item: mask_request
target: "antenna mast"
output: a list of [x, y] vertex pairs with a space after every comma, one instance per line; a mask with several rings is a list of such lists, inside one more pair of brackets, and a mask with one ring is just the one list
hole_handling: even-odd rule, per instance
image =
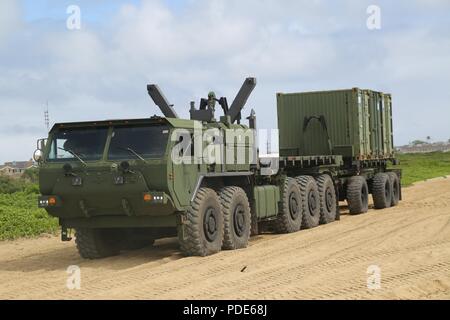
[[48, 106], [48, 102], [47, 100], [46, 106], [46, 110], [44, 112], [44, 116], [45, 124], [48, 132], [50, 130], [49, 125], [50, 127], [49, 111]]

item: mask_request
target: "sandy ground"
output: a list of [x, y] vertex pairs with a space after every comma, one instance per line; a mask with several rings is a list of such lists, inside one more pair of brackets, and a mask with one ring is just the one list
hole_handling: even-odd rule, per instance
[[[380, 211], [370, 210], [367, 214], [356, 216], [343, 215], [341, 221], [288, 235], [262, 235], [252, 239], [249, 248], [236, 251], [228, 251], [204, 258], [185, 258], [180, 255], [175, 239], [164, 239], [157, 242], [155, 247], [123, 253], [119, 256], [97, 261], [85, 261], [79, 257], [73, 242], [63, 243], [57, 238], [51, 237], [0, 243], [0, 298], [9, 299], [246, 299], [450, 299], [450, 179], [436, 179], [404, 189], [404, 201], [397, 207]], [[81, 269], [81, 288], [73, 290], [67, 288], [67, 267], [75, 264]], [[374, 265], [379, 267], [381, 289], [368, 290], [368, 268]]]

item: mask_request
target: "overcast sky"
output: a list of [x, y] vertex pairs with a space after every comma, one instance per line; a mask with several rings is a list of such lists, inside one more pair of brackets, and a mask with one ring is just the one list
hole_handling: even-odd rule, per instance
[[[141, 118], [160, 113], [147, 96], [146, 83], [158, 83], [181, 116], [188, 117], [189, 101], [204, 97], [211, 90], [232, 100], [245, 77], [256, 76], [258, 83], [244, 113], [246, 117], [253, 107], [257, 113], [259, 128], [277, 128], [275, 92], [286, 92], [363, 87], [393, 93], [395, 142], [398, 146], [430, 135], [434, 140], [449, 140], [450, 134], [450, 0], [369, 1], [359, 0], [326, 1], [322, 0], [186, 0], [113, 1], [87, 0], [30, 0], [26, 1], [0, 0], [0, 162], [29, 159], [35, 148], [35, 139], [46, 136], [43, 113], [48, 99], [51, 123], [71, 121], [118, 118]], [[81, 10], [81, 30], [69, 30], [66, 25], [67, 7], [76, 4]], [[366, 23], [369, 16], [366, 11], [371, 4], [381, 8], [381, 30], [369, 30]]]

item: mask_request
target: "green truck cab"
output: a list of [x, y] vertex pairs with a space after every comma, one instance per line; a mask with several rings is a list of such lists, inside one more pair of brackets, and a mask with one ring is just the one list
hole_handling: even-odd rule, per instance
[[[41, 141], [39, 151], [40, 191], [39, 206], [46, 209], [49, 214], [58, 218], [62, 229], [62, 240], [71, 240], [69, 229], [75, 229], [77, 246], [82, 256], [88, 258], [97, 258], [117, 253], [122, 249], [133, 248], [148, 244], [160, 237], [178, 234], [183, 252], [189, 255], [206, 255], [219, 251], [224, 245], [224, 235], [232, 229], [233, 236], [228, 235], [228, 248], [239, 248], [247, 245], [251, 227], [250, 204], [254, 197], [255, 179], [258, 164], [249, 157], [256, 158], [257, 151], [254, 143], [247, 138], [253, 138], [254, 130], [240, 123], [241, 111], [256, 83], [255, 78], [247, 78], [230, 108], [225, 98], [217, 99], [211, 92], [206, 99], [202, 99], [199, 110], [191, 103], [191, 120], [179, 119], [172, 107], [156, 85], [148, 86], [149, 93], [166, 117], [154, 116], [148, 119], [114, 120], [55, 124], [45, 142]], [[241, 198], [238, 211], [231, 213], [237, 217], [236, 225], [225, 226], [222, 207], [231, 188], [233, 201], [235, 196]], [[236, 161], [237, 153], [230, 162], [222, 159], [231, 145], [244, 150], [247, 158], [240, 162]], [[224, 115], [218, 122], [214, 118], [216, 101], [224, 108]], [[276, 204], [274, 200], [265, 211], [265, 215], [276, 215]], [[211, 161], [206, 161], [205, 153], [220, 147]], [[196, 210], [201, 211], [197, 221], [192, 221], [191, 213]], [[205, 241], [200, 246], [193, 245], [200, 240]], [[265, 197], [259, 190], [257, 197]]]
[[[145, 119], [112, 120], [55, 124], [46, 139], [39, 139], [35, 159], [39, 164], [39, 183], [41, 195], [37, 205], [60, 220], [62, 241], [71, 241], [73, 229], [77, 247], [81, 256], [89, 259], [101, 258], [117, 254], [122, 250], [136, 249], [151, 244], [160, 237], [177, 236], [184, 255], [204, 256], [227, 250], [247, 248], [250, 236], [267, 230], [282, 233], [290, 233], [339, 220], [339, 201], [347, 200], [351, 214], [367, 213], [369, 193], [373, 195], [375, 208], [381, 209], [396, 205], [401, 198], [400, 170], [387, 170], [387, 161], [395, 162], [392, 147], [392, 122], [388, 134], [388, 152], [367, 155], [359, 152], [371, 138], [370, 131], [361, 139], [359, 121], [347, 121], [356, 115], [364, 120], [364, 110], [355, 105], [352, 113], [347, 101], [358, 101], [359, 90], [339, 91], [340, 100], [330, 99], [324, 104], [321, 99], [331, 93], [324, 92], [312, 100], [311, 95], [296, 94], [284, 95], [278, 93], [278, 117], [280, 132], [281, 157], [260, 159], [257, 146], [256, 119], [253, 109], [247, 119], [249, 124], [241, 124], [241, 112], [256, 84], [256, 78], [247, 78], [230, 107], [225, 97], [217, 98], [212, 91], [201, 101], [198, 110], [191, 101], [190, 119], [180, 119], [157, 85], [147, 85], [149, 95], [165, 116], [155, 116]], [[217, 103], [223, 110], [223, 117], [215, 118]], [[338, 108], [346, 111], [346, 117], [339, 118]], [[310, 130], [315, 130], [311, 138], [306, 139]]]

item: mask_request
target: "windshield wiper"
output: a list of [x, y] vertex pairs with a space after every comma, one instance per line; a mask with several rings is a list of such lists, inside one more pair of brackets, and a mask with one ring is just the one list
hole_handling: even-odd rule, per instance
[[128, 147], [118, 147], [118, 149], [124, 150], [129, 152], [131, 153], [144, 162], [147, 163], [147, 161], [139, 154], [134, 150], [132, 148]]
[[87, 166], [87, 163], [83, 160], [82, 159], [79, 155], [72, 150], [71, 149], [67, 149], [60, 147], [58, 147], [58, 149], [68, 152], [71, 154], [77, 159], [84, 165]]

